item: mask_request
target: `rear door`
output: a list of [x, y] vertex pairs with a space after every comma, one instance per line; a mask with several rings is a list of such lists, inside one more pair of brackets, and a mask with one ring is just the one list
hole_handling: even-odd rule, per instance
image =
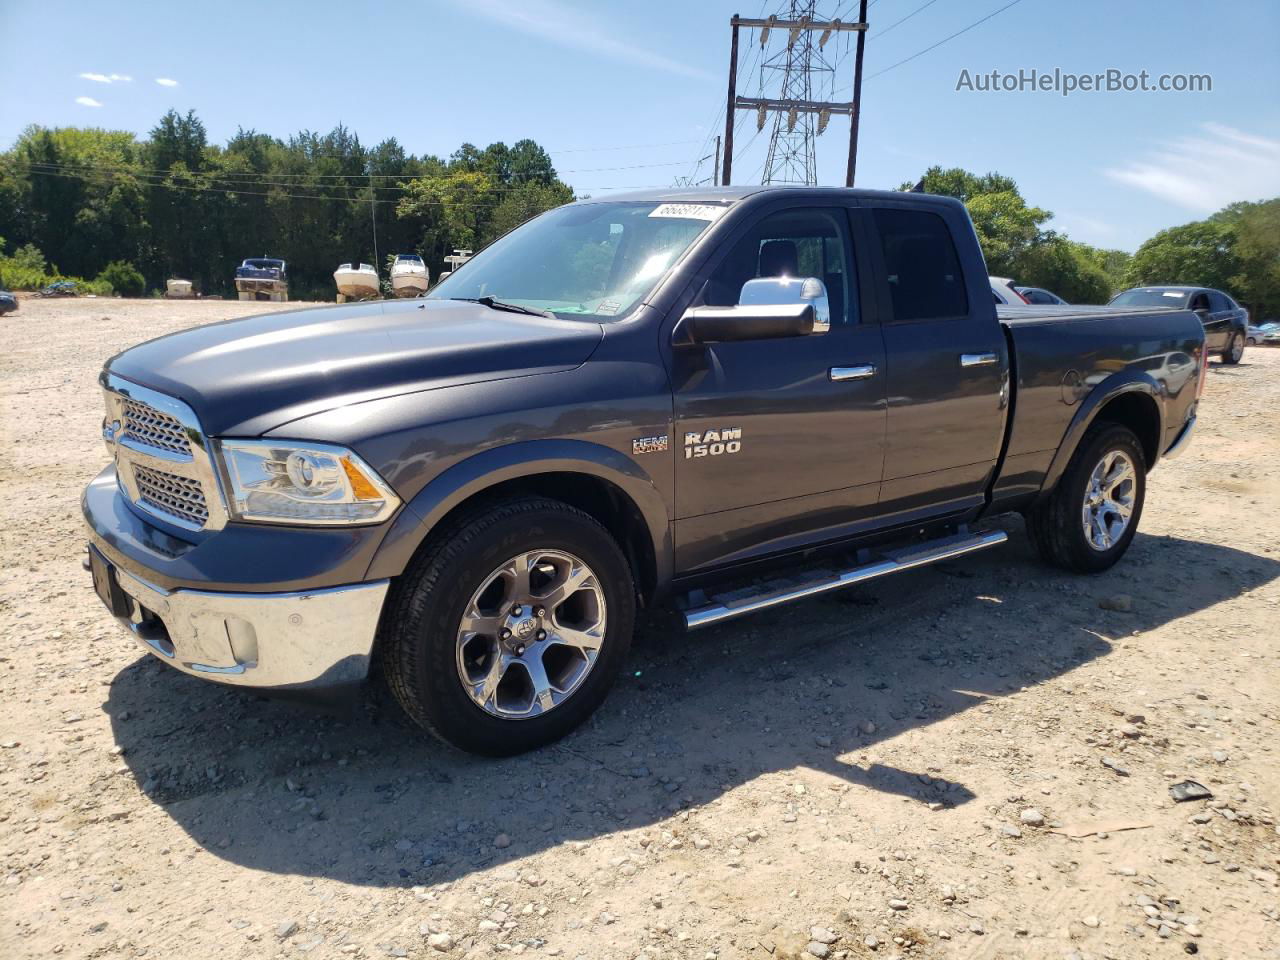
[[1219, 351], [1225, 348], [1227, 339], [1228, 319], [1222, 312], [1215, 313], [1212, 305], [1209, 290], [1198, 290], [1191, 295], [1188, 306], [1200, 317], [1205, 329], [1206, 349], [1213, 351]]
[[1223, 350], [1229, 345], [1232, 334], [1236, 332], [1240, 324], [1237, 311], [1230, 300], [1221, 292], [1211, 289], [1208, 293], [1209, 302], [1210, 321], [1216, 330], [1220, 330]]
[[982, 505], [1002, 445], [1007, 401], [1008, 354], [1002, 329], [996, 318], [991, 290], [970, 224], [960, 209], [876, 200], [868, 204], [866, 225], [874, 236], [873, 251], [881, 261], [876, 273], [882, 287], [882, 324], [886, 349], [888, 418], [880, 513], [883, 520], [906, 522], [916, 518], [962, 511]]
[[878, 497], [885, 430], [884, 348], [879, 327], [865, 318], [858, 302], [858, 279], [853, 269], [849, 220], [845, 208], [787, 201], [750, 216], [728, 241], [720, 257], [710, 263], [694, 303], [721, 306], [735, 305], [745, 281], [771, 276], [818, 277], [826, 286], [830, 307], [830, 330], [803, 337], [717, 343], [675, 349], [672, 355], [676, 461], [676, 564], [678, 573], [793, 547], [873, 517]]

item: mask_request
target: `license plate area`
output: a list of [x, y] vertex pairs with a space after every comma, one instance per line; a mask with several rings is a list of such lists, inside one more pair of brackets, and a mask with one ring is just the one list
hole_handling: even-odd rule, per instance
[[95, 546], [88, 547], [91, 574], [95, 591], [114, 617], [128, 618], [131, 611], [131, 604], [128, 597], [120, 586], [114, 568]]

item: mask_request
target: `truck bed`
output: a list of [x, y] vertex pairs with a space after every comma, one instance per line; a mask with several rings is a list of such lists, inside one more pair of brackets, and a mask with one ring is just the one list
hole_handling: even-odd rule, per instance
[[1016, 389], [1002, 485], [1014, 485], [1020, 471], [1035, 474], [1045, 470], [1085, 397], [1097, 385], [1116, 375], [1150, 381], [1161, 406], [1162, 433], [1159, 448], [1162, 453], [1184, 422], [1175, 412], [1185, 409], [1188, 400], [1184, 390], [1194, 390], [1195, 352], [1203, 341], [1202, 323], [1193, 311], [1157, 307], [1121, 308], [1102, 306], [996, 306], [997, 316], [1007, 334]]
[[1059, 322], [1073, 320], [1097, 320], [1110, 318], [1139, 317], [1186, 312], [1164, 307], [1134, 307], [1124, 308], [1090, 305], [1033, 305], [1015, 306], [995, 304], [996, 314], [1001, 323], [1010, 326], [1019, 326]]

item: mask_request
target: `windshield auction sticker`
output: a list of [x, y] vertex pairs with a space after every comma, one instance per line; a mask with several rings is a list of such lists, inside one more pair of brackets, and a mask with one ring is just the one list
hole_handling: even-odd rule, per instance
[[725, 212], [727, 207], [711, 204], [673, 203], [662, 203], [647, 215], [651, 218], [673, 218], [715, 221]]

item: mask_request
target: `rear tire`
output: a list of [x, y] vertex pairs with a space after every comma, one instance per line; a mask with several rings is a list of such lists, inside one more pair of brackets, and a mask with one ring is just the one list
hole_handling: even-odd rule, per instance
[[1145, 497], [1146, 462], [1142, 448], [1135, 433], [1124, 425], [1104, 421], [1091, 426], [1051, 495], [1025, 514], [1030, 539], [1043, 561], [1080, 573], [1099, 573], [1113, 566], [1129, 547], [1139, 523]]
[[1224, 364], [1231, 365], [1237, 364], [1242, 360], [1244, 349], [1244, 341], [1241, 335], [1237, 333], [1233, 333], [1230, 338], [1226, 349], [1221, 356], [1221, 360]]
[[[393, 589], [382, 624], [381, 658], [390, 690], [411, 719], [438, 738], [462, 750], [490, 756], [514, 755], [556, 741], [585, 721], [604, 700], [628, 652], [635, 620], [636, 592], [630, 566], [610, 534], [592, 516], [561, 502], [543, 498], [527, 498], [478, 508], [443, 529], [418, 554]], [[534, 603], [516, 595], [500, 575], [522, 557], [540, 558], [544, 553], [549, 563], [526, 562], [526, 569], [546, 569], [544, 582], [535, 571], [525, 576]], [[561, 560], [574, 572], [586, 571], [585, 586], [569, 588], [567, 571], [560, 587], [571, 600], [548, 601], [536, 624], [525, 626], [538, 597], [555, 593]], [[563, 622], [573, 597], [588, 596], [579, 602], [598, 629]], [[571, 634], [580, 638], [593, 634], [594, 654], [557, 643]], [[491, 669], [501, 677], [491, 688], [479, 689]], [[535, 676], [552, 683], [543, 699]], [[508, 674], [517, 689], [502, 691]], [[527, 696], [528, 708], [521, 717], [522, 696]]]

